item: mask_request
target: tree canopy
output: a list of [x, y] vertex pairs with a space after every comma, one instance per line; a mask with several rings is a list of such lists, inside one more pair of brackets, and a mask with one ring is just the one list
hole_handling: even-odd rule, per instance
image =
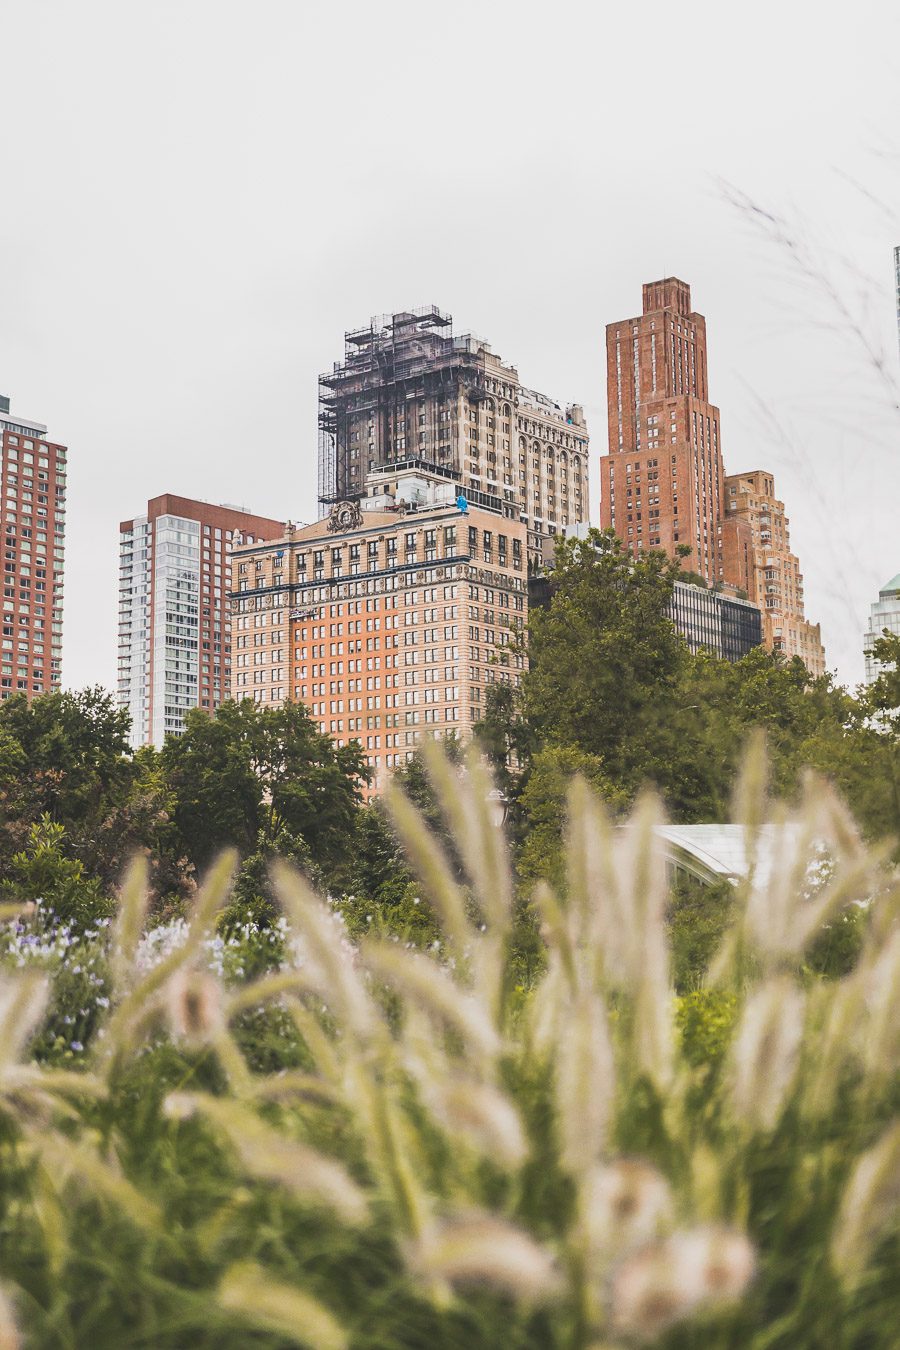
[[529, 623], [529, 666], [520, 691], [489, 702], [481, 732], [488, 753], [497, 760], [509, 746], [516, 747], [521, 769], [508, 783], [521, 840], [537, 831], [523, 846], [529, 872], [536, 853], [552, 861], [547, 839], [559, 814], [561, 765], [579, 766], [616, 809], [630, 802], [644, 784], [659, 787], [672, 818], [684, 822], [729, 820], [735, 778], [749, 735], [758, 726], [766, 731], [774, 791], [785, 798], [795, 794], [808, 767], [834, 780], [871, 837], [900, 836], [900, 638], [885, 636], [876, 646], [885, 670], [871, 689], [853, 696], [828, 674], [814, 679], [798, 659], [786, 660], [759, 647], [732, 664], [706, 651], [693, 655], [669, 618], [669, 603], [679, 566], [660, 552], [646, 551], [635, 560], [611, 532], [592, 531], [585, 540], [561, 540], [548, 579], [549, 603], [532, 611]]

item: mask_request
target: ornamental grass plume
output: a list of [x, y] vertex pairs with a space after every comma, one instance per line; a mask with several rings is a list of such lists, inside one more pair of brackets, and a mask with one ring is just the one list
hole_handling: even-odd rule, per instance
[[363, 1224], [368, 1216], [367, 1200], [364, 1193], [340, 1164], [305, 1144], [289, 1138], [281, 1131], [266, 1124], [257, 1114], [234, 1102], [204, 1094], [175, 1093], [166, 1098], [165, 1109], [173, 1119], [183, 1121], [195, 1114], [202, 1114], [225, 1135], [238, 1154], [248, 1174], [261, 1180], [277, 1183], [313, 1204], [328, 1206], [344, 1223]]
[[22, 1343], [15, 1316], [12, 1301], [2, 1289], [0, 1289], [0, 1350], [20, 1350]]
[[221, 1308], [246, 1323], [247, 1327], [270, 1331], [292, 1344], [306, 1347], [310, 1350], [347, 1350], [348, 1340], [347, 1335], [332, 1314], [320, 1303], [308, 1295], [275, 1280], [257, 1265], [248, 1262], [235, 1264], [226, 1271], [217, 1290], [217, 1301]]
[[665, 1177], [654, 1167], [639, 1159], [621, 1158], [607, 1164], [596, 1164], [584, 1181], [583, 1190], [586, 1217], [591, 1233], [592, 1245], [599, 1260], [613, 1261], [649, 1244], [674, 1226], [674, 1209], [671, 1189]]
[[612, 1319], [615, 1330], [643, 1342], [653, 1341], [669, 1328], [702, 1308], [708, 1309], [734, 1302], [744, 1293], [753, 1275], [755, 1260], [754, 1247], [743, 1234], [721, 1227], [709, 1226], [678, 1231], [663, 1241], [650, 1244], [626, 1259], [615, 1269], [612, 1282]]
[[856, 1162], [843, 1195], [830, 1249], [833, 1266], [846, 1285], [853, 1289], [859, 1284], [877, 1244], [892, 1224], [896, 1225], [900, 1202], [900, 1120], [893, 1123], [873, 1147], [865, 1152]]
[[[490, 814], [491, 776], [474, 750], [460, 767], [430, 746], [425, 767], [446, 824], [442, 843], [395, 782], [389, 793], [389, 813], [442, 937], [429, 952], [414, 950], [397, 935], [351, 942], [336, 899], [322, 897], [284, 863], [272, 874], [283, 911], [276, 959], [254, 979], [228, 974], [215, 924], [229, 897], [235, 861], [227, 854], [213, 866], [186, 919], [158, 939], [146, 931], [146, 863], [131, 867], [111, 934], [96, 937], [111, 973], [97, 1030], [78, 1065], [48, 1066], [28, 1058], [65, 982], [34, 969], [0, 977], [0, 1174], [5, 1178], [0, 1264], [23, 1343], [234, 1350], [295, 1344], [323, 1350], [456, 1350], [596, 1350], [657, 1343], [672, 1350], [850, 1350], [893, 1346], [900, 1157], [895, 1073], [900, 1037], [900, 887], [881, 850], [867, 846], [831, 790], [810, 777], [791, 811], [768, 800], [762, 745], [753, 744], [739, 787], [749, 875], [734, 890], [731, 921], [701, 988], [682, 1000], [673, 991], [660, 803], [646, 793], [621, 827], [581, 780], [569, 790], [564, 882], [519, 886], [506, 840]], [[824, 930], [850, 911], [859, 919], [860, 953], [840, 977], [818, 976], [808, 956]], [[520, 953], [538, 932], [541, 951], [525, 965]]]
[[224, 1026], [224, 999], [221, 984], [208, 973], [194, 970], [188, 971], [182, 967], [173, 974], [164, 990], [165, 1003], [170, 1031], [173, 1037], [195, 1045], [215, 1040]]
[[741, 1014], [731, 1051], [730, 1070], [734, 1119], [739, 1129], [772, 1131], [787, 1102], [788, 1095], [799, 1066], [803, 1032], [805, 996], [787, 976], [767, 980], [748, 997]]
[[448, 1217], [431, 1225], [407, 1251], [407, 1261], [411, 1270], [428, 1278], [463, 1288], [481, 1285], [498, 1290], [511, 1298], [530, 1304], [556, 1299], [561, 1296], [564, 1286], [552, 1254], [524, 1231], [505, 1220], [489, 1213], [474, 1212]]

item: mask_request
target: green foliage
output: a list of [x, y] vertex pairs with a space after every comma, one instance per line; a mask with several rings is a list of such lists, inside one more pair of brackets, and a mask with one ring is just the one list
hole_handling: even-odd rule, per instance
[[45, 815], [65, 826], [73, 843], [86, 843], [118, 793], [122, 792], [130, 777], [127, 738], [129, 715], [116, 707], [112, 696], [97, 686], [77, 693], [59, 692], [44, 695], [29, 704], [24, 695], [17, 695], [0, 703], [0, 827], [0, 856], [20, 848], [31, 825]]
[[900, 731], [900, 636], [885, 630], [872, 646], [871, 654], [879, 664], [879, 673], [866, 692], [866, 698], [871, 712], [890, 724], [895, 732]]
[[320, 732], [303, 704], [290, 703], [278, 708], [264, 708], [248, 700], [223, 703], [213, 720], [199, 709], [188, 712], [184, 734], [167, 740], [161, 755], [167, 779], [175, 795], [174, 820], [184, 851], [201, 870], [225, 844], [234, 844], [245, 857], [258, 851], [260, 837], [274, 850], [284, 830], [305, 840], [316, 862], [329, 876], [347, 866], [347, 841], [352, 835], [357, 805], [368, 774], [358, 742], [341, 748]]
[[276, 921], [280, 911], [270, 876], [272, 863], [278, 857], [289, 861], [303, 872], [313, 884], [319, 885], [323, 882], [320, 870], [313, 861], [311, 850], [303, 838], [282, 827], [273, 841], [264, 830], [259, 832], [255, 850], [243, 861], [235, 883], [232, 900], [220, 918], [220, 930], [227, 934], [239, 931], [249, 922], [261, 928], [268, 928]]
[[525, 880], [547, 880], [560, 890], [563, 885], [565, 866], [563, 830], [565, 818], [565, 807], [572, 779], [579, 774], [614, 811], [623, 810], [628, 804], [626, 795], [610, 781], [601, 759], [574, 747], [550, 745], [537, 753], [531, 759], [528, 772], [518, 798], [519, 832], [522, 841], [518, 856], [518, 873]]
[[[766, 729], [773, 785], [778, 797], [796, 798], [808, 767], [828, 775], [847, 799], [870, 838], [900, 837], [900, 687], [897, 682], [900, 639], [881, 638], [875, 648], [886, 669], [870, 690], [855, 699], [827, 675], [813, 680], [799, 659], [787, 661], [758, 647], [734, 664], [707, 653], [690, 654], [669, 620], [667, 609], [678, 566], [652, 550], [633, 560], [613, 535], [593, 532], [587, 541], [564, 541], [549, 576], [550, 605], [531, 611], [528, 673], [511, 715], [517, 720], [516, 743], [533, 756], [550, 747], [566, 747], [601, 764], [612, 786], [631, 800], [645, 782], [657, 786], [673, 819], [684, 822], [729, 820], [735, 779], [749, 736], [757, 727]], [[502, 722], [493, 735], [510, 743], [511, 731]], [[515, 795], [527, 780], [527, 774], [511, 789]]]
[[637, 790], [655, 762], [651, 745], [658, 730], [657, 699], [675, 689], [688, 654], [666, 613], [679, 567], [661, 553], [650, 551], [634, 561], [611, 531], [591, 531], [587, 540], [567, 539], [560, 541], [549, 577], [552, 597], [549, 606], [531, 611], [529, 626], [529, 670], [525, 680], [524, 710], [538, 743], [573, 746], [602, 762], [609, 777], [625, 792]]
[[111, 915], [114, 909], [113, 903], [104, 893], [98, 880], [87, 876], [82, 862], [65, 857], [63, 849], [66, 830], [46, 814], [31, 826], [26, 847], [10, 859], [7, 876], [0, 882], [0, 899], [9, 903], [30, 902], [40, 906], [41, 914], [79, 930]]
[[358, 813], [347, 885], [348, 892], [366, 899], [381, 912], [388, 912], [402, 901], [413, 883], [413, 879], [380, 802], [376, 800], [362, 808]]
[[698, 990], [715, 953], [721, 944], [724, 935], [732, 921], [735, 901], [734, 887], [727, 879], [711, 885], [704, 885], [690, 878], [680, 878], [671, 886], [667, 916], [673, 963], [673, 978], [676, 991], [682, 995]]
[[720, 1067], [731, 1042], [738, 1006], [738, 999], [733, 992], [713, 989], [696, 989], [679, 997], [676, 1013], [676, 1023], [681, 1036], [684, 1055], [690, 1066], [703, 1071], [704, 1087], [708, 1087], [708, 1080]]
[[[523, 960], [525, 918], [477, 762], [446, 775], [431, 754], [422, 767], [445, 828], [465, 818], [469, 834], [454, 839], [459, 874], [434, 872], [422, 825], [406, 836], [441, 947], [426, 955], [412, 915], [408, 945], [367, 919], [360, 902], [319, 900], [296, 872], [278, 869], [274, 886], [286, 919], [225, 938], [217, 929], [229, 901], [229, 865], [218, 864], [182, 922], [141, 935], [149, 900], [138, 868], [126, 878], [115, 927], [33, 944], [26, 923], [11, 926], [0, 973], [0, 1317], [19, 1324], [28, 1344], [51, 1347], [267, 1347], [558, 1350], [654, 1343], [671, 1350], [889, 1349], [897, 1319], [897, 1222], [891, 1203], [900, 1177], [895, 989], [900, 968], [896, 886], [827, 790], [812, 783], [785, 833], [778, 878], [752, 875], [704, 915], [699, 892], [676, 894], [667, 921], [664, 864], [654, 841], [659, 808], [646, 797], [621, 831], [581, 781], [571, 789], [559, 895], [543, 890], [530, 929], [542, 959]], [[814, 954], [823, 925], [834, 930], [848, 914], [858, 943], [821, 977]], [[811, 837], [827, 843], [831, 861], [812, 889], [793, 884], [810, 874]], [[751, 822], [768, 814], [751, 765], [741, 792]], [[73, 1050], [72, 1007], [85, 1007], [95, 990], [82, 1052]], [[667, 933], [684, 983], [698, 985], [672, 999]], [[53, 976], [49, 1015], [38, 971]], [[24, 1058], [29, 1035], [43, 1067]]]

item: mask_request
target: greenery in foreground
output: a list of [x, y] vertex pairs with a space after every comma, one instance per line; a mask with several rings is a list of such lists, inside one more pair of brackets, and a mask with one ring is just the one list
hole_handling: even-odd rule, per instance
[[[234, 856], [220, 858], [184, 918], [150, 927], [147, 861], [132, 866], [114, 918], [77, 931], [47, 924], [40, 909], [8, 919], [0, 1003], [0, 1273], [0, 1334], [44, 1347], [261, 1347], [587, 1350], [657, 1344], [673, 1350], [891, 1347], [898, 1318], [896, 1201], [900, 1172], [896, 1063], [900, 1040], [900, 887], [883, 851], [869, 849], [831, 790], [811, 780], [780, 835], [778, 870], [754, 870], [689, 959], [707, 970], [693, 991], [673, 1000], [657, 798], [644, 795], [620, 831], [581, 779], [570, 787], [564, 868], [558, 891], [539, 885], [532, 912], [520, 907], [505, 845], [485, 804], [490, 782], [477, 757], [461, 776], [434, 748], [423, 763], [440, 832], [397, 787], [387, 798], [438, 943], [426, 953], [382, 931], [352, 943], [338, 903], [319, 898], [299, 872], [280, 864], [274, 885], [283, 918], [223, 934]], [[860, 914], [856, 948], [841, 978], [823, 978], [811, 958], [822, 933]], [[770, 815], [760, 754], [749, 758], [738, 793], [749, 836]], [[73, 1057], [69, 1019], [92, 998], [93, 1016]]]

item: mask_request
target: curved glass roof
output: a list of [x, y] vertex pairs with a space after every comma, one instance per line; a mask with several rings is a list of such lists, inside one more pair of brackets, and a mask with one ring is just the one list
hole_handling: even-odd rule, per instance
[[[735, 883], [747, 875], [748, 868], [745, 826], [737, 824], [714, 824], [670, 825], [659, 826], [659, 832], [664, 841], [667, 861], [672, 865], [684, 869], [706, 884], [723, 878]], [[765, 884], [780, 846], [784, 841], [784, 831], [795, 833], [798, 827], [789, 825], [766, 824], [761, 827], [755, 873], [757, 883]]]

